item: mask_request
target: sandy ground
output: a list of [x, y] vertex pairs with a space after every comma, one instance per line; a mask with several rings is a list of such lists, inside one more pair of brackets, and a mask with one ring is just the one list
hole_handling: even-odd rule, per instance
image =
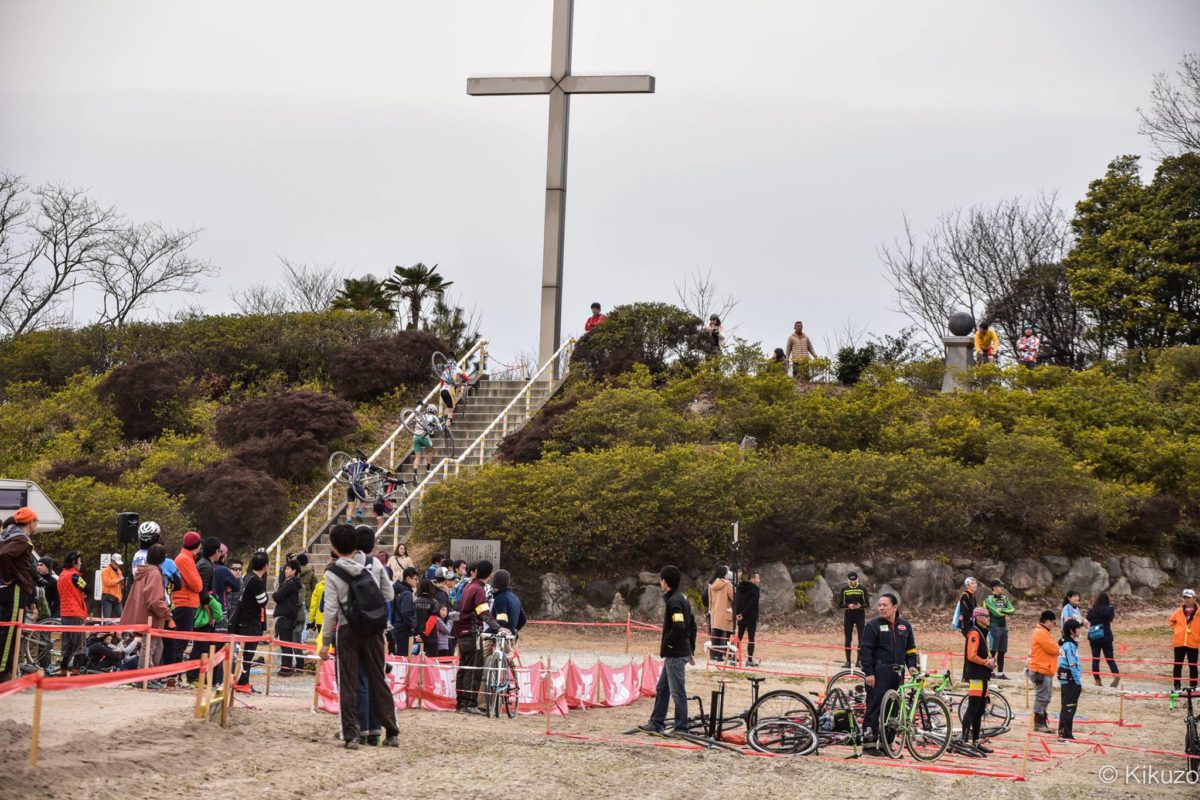
[[[821, 758], [757, 758], [717, 751], [697, 752], [654, 746], [666, 740], [621, 735], [647, 718], [651, 702], [645, 699], [623, 709], [596, 709], [551, 720], [554, 731], [588, 738], [547, 737], [544, 716], [499, 720], [414, 710], [400, 713], [402, 749], [345, 751], [333, 740], [339, 725], [336, 716], [311, 710], [311, 678], [275, 679], [271, 697], [255, 696], [237, 704], [230, 729], [191, 720], [195, 693], [183, 691], [143, 692], [127, 687], [44, 694], [41, 763], [35, 770], [27, 766], [32, 705], [30, 693], [0, 701], [0, 798], [69, 798], [110, 796], [119, 785], [121, 797], [163, 799], [208, 796], [273, 798], [378, 796], [415, 797], [444, 792], [457, 797], [504, 796], [538, 798], [727, 796], [731, 797], [927, 797], [1041, 798], [1195, 797], [1198, 790], [1185, 786], [1140, 786], [1126, 782], [1126, 768], [1179, 769], [1182, 758], [1116, 749], [1121, 746], [1178, 751], [1183, 746], [1182, 710], [1168, 711], [1165, 700], [1125, 702], [1125, 720], [1143, 727], [1086, 724], [1086, 720], [1116, 720], [1120, 709], [1118, 690], [1085, 686], [1076, 731], [1082, 743], [1065, 744], [1035, 736], [1032, 751], [1042, 757], [1049, 746], [1053, 760], [1031, 762], [1026, 783], [915, 771], [910, 757], [897, 762], [871, 757], [851, 761], [849, 748], [829, 748]], [[625, 656], [623, 632], [586, 633], [576, 629], [535, 628], [521, 639], [525, 662], [548, 656], [556, 666], [570, 656], [586, 666], [599, 657], [616, 664], [657, 649], [650, 634], [634, 635], [630, 656]], [[938, 763], [1019, 773], [1025, 737], [1026, 709], [1021, 681], [1001, 685], [1018, 715], [1014, 731], [997, 742], [1001, 751], [985, 761], [956, 758]], [[1121, 639], [1141, 658], [1166, 658], [1160, 614], [1148, 614], [1141, 620], [1128, 619]], [[770, 669], [824, 672], [821, 651], [763, 645], [758, 652]], [[798, 630], [760, 629], [760, 638], [838, 642], [829, 625]], [[952, 633], [919, 637], [922, 650], [961, 648], [961, 638]], [[689, 675], [689, 693], [707, 696], [718, 682], [699, 668]], [[748, 706], [749, 688], [744, 681], [730, 680], [726, 709]], [[821, 682], [772, 677], [763, 687], [816, 690]], [[1013, 653], [1026, 649], [1030, 625], [1020, 620], [1013, 625]], [[1144, 679], [1125, 681], [1131, 691], [1162, 689], [1163, 684]], [[1102, 784], [1099, 770], [1110, 764], [1119, 771], [1114, 785]], [[1084, 741], [1109, 746], [1106, 754]]]

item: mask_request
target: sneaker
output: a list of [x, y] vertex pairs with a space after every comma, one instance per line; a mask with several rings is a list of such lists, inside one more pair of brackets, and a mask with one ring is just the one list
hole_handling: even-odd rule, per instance
[[360, 748], [359, 740], [351, 739], [344, 742], [344, 748], [350, 750], [356, 750]]
[[400, 748], [399, 740], [398, 735], [390, 735], [385, 738], [382, 743], [383, 748], [384, 747]]
[[850, 669], [851, 667], [851, 662], [848, 660], [843, 663], [842, 668], [845, 669]]
[[151, 690], [162, 690], [166, 688], [165, 684], [161, 681], [155, 680], [151, 680], [147, 682], [147, 688]]
[[1008, 681], [1009, 679], [1007, 675], [1003, 673], [999, 673], [994, 676], [993, 680], [999, 680]]
[[753, 658], [748, 658], [746, 662], [746, 666], [751, 667], [757, 667], [761, 666], [761, 662]]
[[476, 706], [468, 706], [464, 709], [464, 713], [472, 715], [483, 716], [487, 716], [486, 712]]
[[994, 752], [994, 749], [991, 748], [980, 742], [975, 742], [974, 747], [984, 754], [990, 754]]
[[665, 728], [659, 728], [650, 723], [648, 723], [637, 726], [637, 730], [648, 733], [655, 734], [660, 734], [665, 733]]

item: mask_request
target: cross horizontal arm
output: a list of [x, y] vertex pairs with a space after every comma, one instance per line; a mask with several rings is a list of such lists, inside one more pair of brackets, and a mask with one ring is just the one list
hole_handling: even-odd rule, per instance
[[650, 75], [567, 75], [559, 84], [567, 94], [601, 93], [653, 93], [655, 89], [655, 78]]
[[487, 77], [467, 78], [467, 94], [475, 96], [500, 95], [525, 95], [548, 94], [554, 89], [555, 83], [553, 79], [547, 76], [509, 76], [505, 77]]

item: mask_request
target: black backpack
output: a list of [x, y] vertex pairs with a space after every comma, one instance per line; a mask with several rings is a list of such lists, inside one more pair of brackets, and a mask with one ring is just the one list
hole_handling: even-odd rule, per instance
[[356, 575], [352, 576], [342, 567], [336, 564], [332, 564], [326, 567], [348, 585], [348, 598], [343, 610], [350, 626], [356, 635], [364, 638], [383, 634], [388, 625], [388, 612], [386, 603], [377, 581], [370, 569], [365, 567]]

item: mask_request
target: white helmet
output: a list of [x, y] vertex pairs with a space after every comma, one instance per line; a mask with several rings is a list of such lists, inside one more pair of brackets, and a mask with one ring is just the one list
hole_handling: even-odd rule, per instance
[[138, 542], [147, 547], [156, 542], [159, 538], [161, 534], [161, 529], [158, 523], [152, 521], [148, 521], [141, 524], [138, 529]]

